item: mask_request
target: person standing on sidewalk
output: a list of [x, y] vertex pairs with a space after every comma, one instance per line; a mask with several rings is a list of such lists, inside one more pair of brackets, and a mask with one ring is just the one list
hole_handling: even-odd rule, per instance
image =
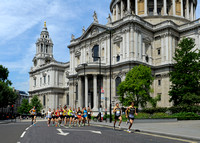
[[120, 130], [121, 126], [120, 128], [121, 121], [122, 123], [122, 119], [121, 112], [122, 114], [121, 109], [119, 106], [119, 103], [116, 103], [116, 105], [113, 110], [114, 115], [115, 113], [115, 118], [114, 125], [113, 129], [115, 129], [115, 125], [118, 119], [119, 121], [120, 119], [119, 124], [119, 125], [118, 125]]
[[[35, 127], [36, 121], [36, 110], [34, 105], [33, 107], [29, 112], [31, 115], [32, 123]], [[34, 120], [34, 124], [33, 122]]]
[[133, 102], [132, 101], [131, 106], [128, 107], [126, 111], [126, 118], [128, 118], [130, 123], [129, 128], [128, 128], [127, 132], [131, 133], [130, 129], [133, 123], [134, 119], [134, 113], [137, 117], [136, 108], [134, 106], [134, 102]]

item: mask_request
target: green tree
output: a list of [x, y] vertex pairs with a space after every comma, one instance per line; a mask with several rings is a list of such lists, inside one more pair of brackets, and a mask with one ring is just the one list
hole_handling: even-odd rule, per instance
[[200, 103], [200, 50], [196, 49], [197, 50], [194, 49], [195, 45], [194, 41], [195, 40], [187, 38], [183, 38], [178, 45], [179, 48], [176, 49], [174, 58], [175, 62], [173, 71], [170, 72], [170, 80], [172, 83], [169, 93], [170, 97], [170, 102], [173, 101], [174, 106], [181, 105], [194, 105]]
[[150, 95], [150, 93], [154, 90], [152, 90], [151, 86], [154, 79], [152, 75], [151, 69], [148, 67], [143, 65], [139, 65], [139, 66], [132, 67], [134, 68], [128, 72], [126, 76], [125, 81], [121, 82], [121, 83], [118, 87], [118, 94], [120, 95], [119, 99], [122, 103], [122, 104], [126, 106], [131, 104], [129, 103], [134, 100], [136, 106], [140, 105], [143, 107], [145, 107], [148, 101], [152, 100], [152, 98]]
[[23, 99], [21, 105], [18, 109], [18, 113], [23, 114], [29, 114], [29, 112], [31, 108], [31, 107], [29, 103], [28, 99]]
[[6, 68], [1, 65], [0, 66], [0, 106], [1, 108], [6, 107], [9, 105], [10, 105], [14, 104], [18, 96], [13, 90], [10, 86], [12, 85], [11, 81], [9, 80], [8, 79], [9, 72], [7, 68]]
[[43, 107], [40, 100], [39, 99], [37, 95], [34, 95], [33, 98], [32, 97], [30, 104], [32, 109], [33, 106], [35, 106], [37, 113], [40, 113]]

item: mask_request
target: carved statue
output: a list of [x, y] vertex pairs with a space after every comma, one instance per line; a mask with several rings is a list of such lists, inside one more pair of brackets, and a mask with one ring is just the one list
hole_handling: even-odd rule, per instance
[[71, 40], [74, 40], [75, 38], [76, 37], [72, 34], [71, 36]]
[[112, 20], [111, 19], [110, 13], [107, 19], [108, 20], [108, 24], [111, 23]]
[[83, 26], [82, 32], [84, 35], [85, 31], [85, 27]]
[[98, 20], [96, 12], [94, 10], [93, 18], [95, 23], [98, 23]]

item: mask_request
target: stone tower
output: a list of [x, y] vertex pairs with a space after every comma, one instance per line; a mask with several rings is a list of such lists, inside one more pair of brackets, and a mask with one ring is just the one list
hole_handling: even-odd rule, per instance
[[34, 67], [40, 67], [51, 62], [53, 59], [54, 61], [53, 56], [53, 43], [50, 37], [49, 38], [49, 33], [46, 26], [46, 22], [44, 22], [44, 26], [42, 32], [41, 30], [40, 38], [37, 39], [36, 46], [36, 54], [33, 60], [34, 64]]

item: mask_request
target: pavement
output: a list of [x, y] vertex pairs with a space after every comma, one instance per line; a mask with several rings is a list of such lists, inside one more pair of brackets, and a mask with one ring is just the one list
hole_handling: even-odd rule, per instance
[[[178, 137], [187, 139], [196, 140], [200, 141], [200, 120], [190, 120], [188, 121], [167, 122], [151, 123], [133, 123], [132, 128], [134, 130], [142, 132], [155, 134], [169, 136], [174, 137]], [[92, 120], [91, 124], [108, 126], [113, 127], [113, 121], [112, 123], [108, 122], [93, 122]], [[128, 124], [127, 126], [125, 122], [122, 122], [121, 127], [121, 128], [126, 129], [128, 128]], [[118, 122], [116, 125], [117, 128], [118, 124]]]

